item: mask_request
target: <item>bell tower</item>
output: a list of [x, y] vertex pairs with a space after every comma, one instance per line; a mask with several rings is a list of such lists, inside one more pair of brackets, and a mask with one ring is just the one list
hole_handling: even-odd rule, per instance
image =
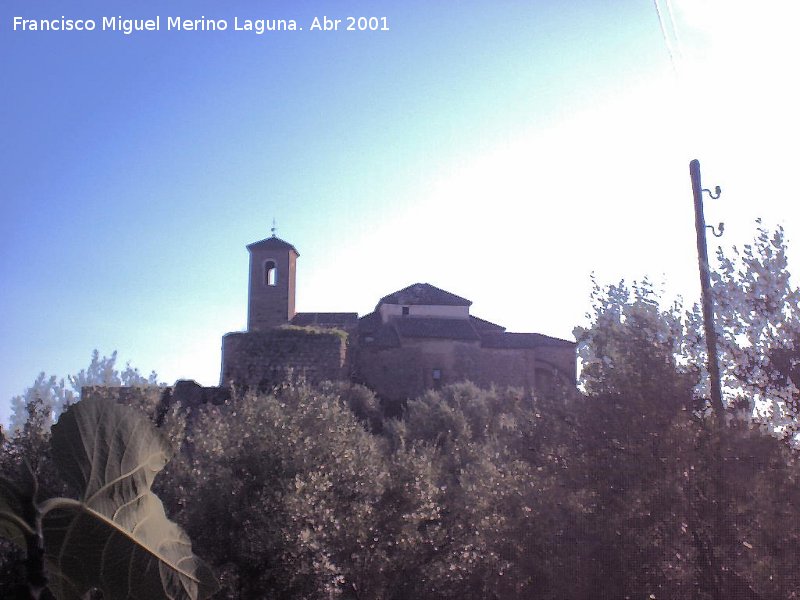
[[273, 230], [273, 236], [246, 246], [250, 255], [247, 331], [262, 331], [288, 323], [295, 316], [295, 296], [296, 260], [299, 254], [292, 245], [276, 237]]

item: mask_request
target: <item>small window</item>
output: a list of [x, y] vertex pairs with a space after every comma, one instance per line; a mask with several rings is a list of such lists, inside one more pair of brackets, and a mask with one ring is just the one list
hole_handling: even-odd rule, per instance
[[432, 375], [433, 385], [434, 389], [440, 389], [442, 384], [442, 373], [441, 369], [435, 368], [432, 371]]
[[271, 260], [265, 262], [264, 269], [264, 283], [269, 286], [275, 286], [277, 283], [277, 270], [276, 263]]
[[410, 307], [406, 306], [403, 306], [402, 309], [402, 315], [404, 316], [408, 316], [410, 312]]

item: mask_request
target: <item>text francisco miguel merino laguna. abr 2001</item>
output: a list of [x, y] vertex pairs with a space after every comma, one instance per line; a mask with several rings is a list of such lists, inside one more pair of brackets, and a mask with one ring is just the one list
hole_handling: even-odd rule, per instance
[[[269, 31], [296, 31], [305, 29], [293, 19], [255, 19], [236, 17], [232, 19], [214, 19], [203, 17], [192, 19], [169, 16], [165, 17], [157, 16], [145, 19], [126, 18], [121, 16], [102, 17], [98, 19], [79, 19], [63, 17], [52, 19], [31, 19], [15, 16], [13, 22], [13, 31], [58, 31], [69, 32], [92, 31], [117, 31], [127, 35], [137, 32], [156, 31], [203, 31], [207, 32], [222, 31], [241, 31], [262, 34]], [[358, 17], [348, 16], [342, 18], [320, 17], [311, 17], [307, 31], [389, 31], [388, 20], [385, 16]]]

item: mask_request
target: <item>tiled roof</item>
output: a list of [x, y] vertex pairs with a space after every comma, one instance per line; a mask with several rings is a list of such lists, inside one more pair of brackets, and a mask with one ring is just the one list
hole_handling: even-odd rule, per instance
[[367, 345], [371, 345], [383, 347], [397, 347], [401, 346], [400, 338], [395, 328], [390, 325], [383, 325], [374, 331], [363, 334], [360, 339]]
[[389, 325], [383, 324], [379, 313], [373, 312], [360, 318], [358, 324], [359, 339], [361, 343], [371, 346], [388, 347], [400, 347], [400, 339], [395, 329]]
[[475, 328], [479, 333], [488, 332], [505, 332], [505, 327], [498, 325], [471, 315], [468, 317]]
[[271, 237], [252, 243], [247, 246], [247, 249], [251, 251], [254, 249], [283, 249], [281, 250], [292, 249], [299, 257], [299, 254], [293, 246], [287, 242], [273, 235]]
[[472, 305], [471, 301], [436, 287], [427, 283], [415, 283], [401, 290], [395, 292], [384, 297], [379, 301], [378, 305], [384, 304], [429, 305], [468, 306]]
[[536, 333], [506, 333], [503, 327], [473, 316], [467, 319], [405, 316], [391, 319], [388, 323], [383, 324], [379, 313], [373, 312], [359, 318], [359, 332], [362, 343], [386, 347], [400, 347], [403, 338], [449, 339], [465, 341], [481, 341], [481, 346], [488, 348], [524, 349], [544, 346], [574, 348], [576, 343]]
[[358, 322], [358, 314], [347, 312], [306, 312], [295, 314], [291, 321], [292, 325], [305, 326], [316, 325], [324, 327], [355, 327]]
[[468, 319], [418, 317], [395, 318], [392, 322], [401, 338], [435, 338], [479, 341], [481, 339]]
[[481, 334], [482, 346], [489, 348], [507, 348], [511, 349], [534, 348], [544, 346], [574, 348], [575, 342], [552, 337], [536, 333], [511, 333], [505, 332], [499, 333], [487, 332]]
[[363, 316], [359, 320], [359, 333], [369, 333], [377, 331], [381, 327], [382, 323], [381, 316], [376, 311]]

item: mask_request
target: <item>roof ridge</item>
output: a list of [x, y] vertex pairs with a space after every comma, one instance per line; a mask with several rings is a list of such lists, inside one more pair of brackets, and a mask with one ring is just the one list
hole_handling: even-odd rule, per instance
[[469, 306], [473, 303], [469, 300], [440, 288], [429, 283], [421, 283], [417, 282], [383, 297], [379, 300], [378, 305], [384, 304], [439, 305], [462, 306]]

